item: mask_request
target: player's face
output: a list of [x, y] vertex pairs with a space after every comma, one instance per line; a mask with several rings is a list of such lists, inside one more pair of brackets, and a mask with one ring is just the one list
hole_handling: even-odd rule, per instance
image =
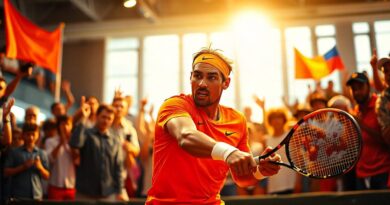
[[201, 107], [205, 107], [217, 104], [219, 103], [223, 90], [228, 88], [230, 82], [230, 78], [226, 78], [224, 82], [221, 72], [213, 66], [209, 64], [203, 63], [199, 63], [195, 65], [193, 70], [191, 74], [191, 78], [192, 94], [196, 105]]
[[351, 89], [352, 95], [355, 100], [358, 104], [363, 104], [368, 100], [370, 91], [369, 87], [367, 83], [357, 82], [352, 82], [351, 85]]

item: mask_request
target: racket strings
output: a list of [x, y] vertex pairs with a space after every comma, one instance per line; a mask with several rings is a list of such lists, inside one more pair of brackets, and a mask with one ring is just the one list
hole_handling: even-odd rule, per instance
[[354, 164], [358, 157], [360, 149], [359, 133], [355, 125], [346, 115], [335, 112], [324, 112], [313, 116], [301, 124], [294, 133], [289, 142], [289, 155], [292, 163], [304, 173], [310, 175], [321, 178], [326, 178], [340, 174], [346, 171]]

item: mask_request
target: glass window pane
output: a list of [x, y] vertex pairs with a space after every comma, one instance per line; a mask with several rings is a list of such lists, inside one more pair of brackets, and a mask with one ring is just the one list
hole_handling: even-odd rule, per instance
[[355, 34], [368, 33], [369, 31], [369, 24], [366, 22], [355, 22], [357, 23], [353, 23], [353, 31]]
[[328, 37], [324, 38], [318, 38], [317, 42], [318, 50], [318, 55], [324, 55], [326, 53], [336, 45], [336, 41], [334, 37]]
[[113, 39], [109, 39], [110, 42], [107, 47], [108, 50], [113, 50], [130, 49], [137, 49], [139, 46], [139, 42], [137, 38], [115, 38]]
[[[147, 97], [149, 102], [157, 108], [159, 108], [163, 101], [171, 96], [179, 94], [179, 37], [176, 35], [163, 35], [161, 36], [149, 36], [145, 37], [144, 42], [143, 69], [144, 84], [143, 87], [143, 97]], [[155, 109], [157, 113], [159, 109]]]
[[138, 84], [138, 46], [138, 39], [134, 38], [113, 38], [107, 40], [106, 48], [108, 48], [106, 52], [105, 77], [104, 75], [104, 102], [111, 102], [116, 88], [120, 88], [124, 93], [126, 95], [130, 95], [134, 97], [134, 102], [138, 102], [137, 96], [138, 96], [137, 90]]
[[316, 26], [315, 28], [315, 32], [316, 36], [331, 36], [335, 35], [335, 27], [332, 25], [319, 25], [321, 26]]
[[357, 62], [357, 70], [360, 72], [367, 71], [370, 77], [371, 75], [372, 77], [372, 71], [371, 67], [369, 63], [372, 55], [371, 50], [370, 43], [370, 39], [368, 35], [356, 35], [354, 38], [355, 50], [355, 54]]
[[183, 35], [183, 76], [180, 76], [183, 78], [184, 88], [184, 93], [191, 93], [190, 74], [192, 70], [192, 64], [193, 56], [196, 52], [200, 51], [201, 48], [209, 46], [207, 44], [207, 35], [203, 33], [193, 33], [191, 34], [187, 34]]
[[388, 20], [386, 21], [376, 21], [374, 24], [375, 31], [378, 33], [389, 33], [390, 31], [390, 21]]
[[251, 38], [248, 35], [246, 39], [238, 36], [236, 44], [237, 48], [238, 70], [240, 81], [240, 98], [242, 107], [246, 107], [248, 106], [252, 108], [252, 120], [256, 122], [262, 122], [262, 110], [255, 103], [253, 99], [253, 94], [261, 98], [266, 97], [266, 108], [282, 106], [281, 99], [283, 95], [283, 84], [281, 64], [281, 47], [280, 32], [278, 29], [264, 28]]
[[[317, 42], [318, 48], [318, 53], [319, 55], [323, 55], [326, 53], [336, 45], [336, 41], [334, 37], [326, 37], [324, 38], [318, 38]], [[323, 88], [327, 87], [328, 81], [330, 81], [330, 80], [334, 82], [334, 90], [340, 93], [342, 88], [340, 80], [340, 75], [338, 71], [336, 71], [321, 79], [321, 85]]]
[[383, 57], [390, 56], [390, 33], [386, 33], [384, 34], [377, 34], [376, 37], [377, 43], [377, 47], [378, 57]]
[[106, 70], [106, 75], [111, 77], [114, 76], [133, 75], [138, 72], [137, 71], [137, 67], [131, 67], [133, 66], [137, 66], [138, 64], [138, 51], [130, 50], [123, 50], [121, 51], [113, 51], [109, 52], [107, 58], [108, 63], [107, 61], [108, 66]]
[[312, 57], [312, 52], [311, 35], [309, 27], [292, 27], [285, 30], [286, 45], [288, 73], [288, 84], [289, 94], [290, 100], [289, 98], [290, 103], [294, 103], [297, 98], [300, 103], [304, 103], [308, 94], [308, 90], [307, 86], [309, 85], [314, 89], [314, 80], [308, 79], [309, 80], [301, 79], [295, 79], [295, 70], [294, 48], [296, 48], [304, 55], [308, 57]]

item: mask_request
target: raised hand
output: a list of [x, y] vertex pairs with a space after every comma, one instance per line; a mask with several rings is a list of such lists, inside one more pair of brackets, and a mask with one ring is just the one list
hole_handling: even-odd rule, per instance
[[8, 100], [8, 102], [4, 103], [2, 109], [3, 107], [3, 119], [10, 114], [12, 106], [14, 105], [15, 100], [14, 98], [10, 98], [12, 99]]
[[91, 110], [90, 106], [86, 101], [86, 100], [85, 96], [82, 96], [81, 99], [80, 108], [79, 108], [83, 116], [84, 117], [86, 118], [90, 116], [91, 112]]
[[71, 88], [71, 83], [67, 80], [63, 80], [61, 84], [61, 86], [62, 90], [67, 91], [69, 91]]
[[264, 111], [265, 105], [265, 98], [261, 99], [257, 96], [255, 95], [254, 94], [253, 98], [256, 104], [262, 108]]
[[372, 52], [372, 56], [371, 57], [370, 62], [372, 69], [376, 69], [377, 67], [378, 58], [377, 57], [377, 50], [375, 47]]
[[124, 97], [123, 96], [123, 92], [120, 87], [116, 87], [118, 88], [115, 88], [114, 94], [114, 98]]

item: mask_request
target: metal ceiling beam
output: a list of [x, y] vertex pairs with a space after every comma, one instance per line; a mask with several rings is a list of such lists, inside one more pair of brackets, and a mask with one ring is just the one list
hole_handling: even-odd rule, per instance
[[143, 0], [139, 0], [137, 1], [138, 9], [141, 15], [149, 21], [153, 23], [156, 23], [158, 20], [158, 16], [152, 7], [151, 7]]
[[70, 0], [71, 3], [78, 8], [94, 21], [101, 21], [102, 19], [102, 18], [98, 13], [96, 10], [95, 3], [97, 3], [97, 1], [91, 0]]

